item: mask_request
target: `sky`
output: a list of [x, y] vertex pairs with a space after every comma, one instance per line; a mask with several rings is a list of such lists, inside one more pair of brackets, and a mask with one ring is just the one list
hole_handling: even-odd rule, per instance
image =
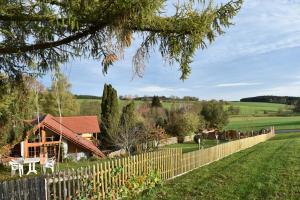
[[[300, 4], [300, 0], [245, 0], [242, 9], [233, 21], [235, 25], [226, 30], [225, 35], [219, 36], [214, 43], [204, 50], [198, 50], [191, 65], [192, 72], [188, 79], [184, 81], [179, 80], [180, 74], [177, 64], [170, 66], [165, 63], [158, 53], [152, 53], [142, 78], [135, 77], [132, 70], [132, 58], [138, 45], [134, 43], [132, 48], [127, 49], [123, 60], [119, 61], [113, 65], [105, 76], [102, 73], [101, 62], [87, 59], [78, 59], [65, 64], [61, 67], [72, 84], [72, 93], [77, 94], [85, 94], [101, 96], [104, 83], [110, 83], [117, 90], [119, 95], [127, 95], [150, 96], [154, 95], [175, 96], [193, 96], [203, 99], [239, 100], [240, 98], [261, 95], [279, 95], [300, 96]], [[50, 86], [50, 79], [46, 76], [40, 81], [47, 86]], [[167, 6], [167, 11], [171, 12], [172, 8]], [[135, 35], [135, 40], [139, 41], [139, 37]]]

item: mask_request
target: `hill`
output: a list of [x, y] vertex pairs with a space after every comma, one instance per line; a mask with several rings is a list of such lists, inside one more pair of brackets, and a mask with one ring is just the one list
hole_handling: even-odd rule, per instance
[[272, 103], [276, 103], [292, 105], [296, 104], [300, 99], [300, 97], [284, 96], [271, 96], [273, 95], [267, 96], [267, 95], [265, 96], [261, 96], [251, 97], [243, 98], [239, 101], [244, 102], [261, 102]]

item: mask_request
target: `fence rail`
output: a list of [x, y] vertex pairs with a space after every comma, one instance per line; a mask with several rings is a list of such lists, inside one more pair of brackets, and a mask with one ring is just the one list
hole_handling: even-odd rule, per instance
[[[152, 170], [158, 170], [162, 180], [167, 180], [183, 174], [195, 169], [213, 162], [239, 151], [253, 146], [259, 143], [267, 140], [274, 136], [274, 129], [272, 128], [270, 133], [242, 139], [221, 144], [216, 146], [187, 153], [182, 154], [182, 149], [175, 148], [173, 149], [162, 149], [158, 151], [145, 153], [123, 158], [106, 161], [98, 164], [75, 170], [73, 169], [50, 174], [45, 177], [38, 177], [40, 187], [45, 189], [40, 189], [34, 192], [38, 197], [32, 198], [25, 191], [17, 189], [14, 196], [6, 199], [70, 199], [85, 193], [88, 187], [92, 187], [98, 195], [98, 199], [103, 199], [107, 198], [110, 188], [123, 185], [129, 177], [136, 175], [143, 175], [147, 174]], [[5, 199], [7, 192], [1, 193], [8, 186], [2, 183], [0, 186], [0, 199]], [[23, 180], [18, 180], [18, 182], [13, 183], [9, 183], [11, 190], [18, 186], [15, 185], [23, 185]], [[119, 174], [114, 172], [119, 169], [122, 169]], [[24, 193], [27, 194], [26, 198], [21, 198]], [[44, 198], [40, 198], [41, 195], [45, 195]], [[29, 190], [25, 190], [32, 192], [33, 189]], [[39, 190], [40, 194], [37, 193]]]

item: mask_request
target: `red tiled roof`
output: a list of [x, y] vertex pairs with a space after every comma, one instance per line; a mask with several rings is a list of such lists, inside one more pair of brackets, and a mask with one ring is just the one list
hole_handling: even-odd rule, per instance
[[51, 116], [53, 115], [47, 114], [42, 120], [38, 126], [42, 126], [41, 125], [45, 126], [51, 130], [58, 134], [61, 134], [63, 137], [64, 138], [80, 146], [85, 149], [90, 151], [94, 154], [100, 157], [105, 157], [105, 155], [99, 150], [95, 144], [82, 137], [69, 128], [63, 121], [61, 125], [59, 121], [57, 121], [56, 117]]
[[[74, 132], [78, 134], [87, 133], [100, 133], [100, 130], [98, 121], [97, 116], [73, 116], [71, 117], [62, 117], [62, 121], [61, 119], [62, 124], [63, 124]], [[53, 117], [54, 119], [55, 120], [60, 123], [60, 117]]]

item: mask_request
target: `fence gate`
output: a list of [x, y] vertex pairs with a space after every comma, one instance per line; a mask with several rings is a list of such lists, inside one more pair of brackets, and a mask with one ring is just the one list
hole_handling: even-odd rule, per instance
[[42, 200], [46, 199], [45, 184], [45, 180], [43, 176], [38, 176], [40, 177], [35, 177], [29, 178], [19, 179], [1, 182], [0, 183], [0, 200]]

